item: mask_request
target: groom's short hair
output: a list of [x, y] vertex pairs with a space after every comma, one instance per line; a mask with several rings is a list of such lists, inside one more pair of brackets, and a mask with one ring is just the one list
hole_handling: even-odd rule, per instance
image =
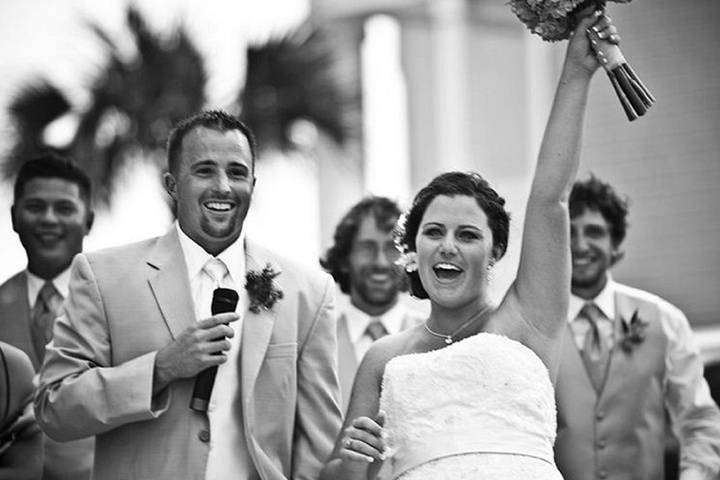
[[170, 133], [167, 144], [168, 166], [170, 173], [176, 172], [182, 147], [182, 141], [186, 134], [197, 127], [203, 127], [223, 132], [234, 130], [240, 131], [246, 138], [250, 147], [251, 152], [252, 166], [254, 171], [256, 155], [256, 145], [254, 136], [250, 128], [237, 118], [221, 110], [209, 110], [200, 112], [184, 119], [177, 124]]

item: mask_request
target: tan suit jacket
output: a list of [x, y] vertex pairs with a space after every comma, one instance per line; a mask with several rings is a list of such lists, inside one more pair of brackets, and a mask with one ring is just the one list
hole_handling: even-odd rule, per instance
[[42, 359], [38, 358], [32, 343], [30, 328], [30, 308], [28, 302], [27, 275], [24, 270], [13, 276], [0, 286], [0, 340], [19, 348], [25, 352], [31, 360], [36, 371], [39, 369]]
[[[65, 315], [56, 321], [54, 345], [48, 349], [35, 404], [37, 418], [49, 434], [63, 440], [86, 435], [97, 435], [95, 478], [104, 479], [203, 479], [209, 450], [208, 436], [212, 438], [207, 415], [188, 409], [195, 378], [177, 380], [153, 398], [152, 379], [155, 354], [195, 321], [187, 271], [175, 227], [167, 235], [130, 245], [75, 257]], [[268, 263], [282, 272], [274, 281], [285, 295], [270, 311], [244, 312], [240, 362], [241, 404], [236, 405], [238, 428], [243, 428], [254, 470], [253, 480], [315, 479], [330, 451], [341, 424], [335, 359], [336, 333], [333, 312], [334, 291], [330, 277], [275, 258], [271, 253], [249, 241], [245, 243], [247, 270], [260, 270]]]
[[[27, 277], [25, 271], [21, 271], [6, 281], [0, 288], [0, 340], [8, 343], [24, 351], [31, 360], [34, 368], [38, 370], [42, 360], [38, 356], [33, 345], [30, 330], [30, 308], [28, 302]], [[58, 443], [46, 437], [44, 441], [43, 480], [88, 480], [91, 476], [91, 472], [93, 461], [94, 439], [90, 438], [64, 443]]]

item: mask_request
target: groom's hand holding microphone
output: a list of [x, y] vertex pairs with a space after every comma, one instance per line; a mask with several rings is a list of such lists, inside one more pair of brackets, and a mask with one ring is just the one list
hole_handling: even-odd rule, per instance
[[237, 320], [240, 316], [232, 311], [228, 313], [220, 313], [199, 321], [185, 330], [172, 342], [158, 351], [155, 360], [153, 380], [153, 394], [158, 393], [175, 380], [192, 377], [209, 368], [216, 367], [225, 362], [227, 358], [224, 352], [230, 349], [231, 344], [228, 339], [234, 337], [234, 331], [228, 324]]

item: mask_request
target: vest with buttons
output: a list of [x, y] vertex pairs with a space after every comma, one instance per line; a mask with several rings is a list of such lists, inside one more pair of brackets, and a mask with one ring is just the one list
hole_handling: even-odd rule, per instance
[[[645, 340], [639, 344], [635, 344], [629, 353], [624, 351], [620, 344], [619, 323], [616, 322], [616, 344], [611, 354], [607, 377], [601, 391], [596, 394], [569, 329], [564, 341], [560, 367], [556, 387], [556, 396], [558, 412], [558, 433], [555, 445], [556, 464], [567, 480], [594, 480], [608, 478], [614, 480], [652, 480], [664, 478], [665, 413], [663, 388], [667, 339], [663, 332], [657, 307], [650, 303], [643, 302], [638, 305], [641, 318], [649, 323], [645, 330]], [[616, 296], [617, 305], [628, 300]]]

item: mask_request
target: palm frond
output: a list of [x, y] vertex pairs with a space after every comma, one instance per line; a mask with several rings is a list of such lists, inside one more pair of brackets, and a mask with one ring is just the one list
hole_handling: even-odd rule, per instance
[[20, 89], [13, 97], [8, 106], [8, 112], [12, 123], [17, 131], [7, 159], [3, 166], [3, 176], [7, 179], [13, 178], [24, 161], [37, 155], [48, 148], [43, 141], [43, 132], [47, 126], [70, 110], [70, 103], [64, 94], [54, 85], [44, 79], [38, 79], [33, 83]]
[[137, 50], [136, 58], [123, 60], [110, 37], [97, 25], [91, 27], [105, 47], [108, 60], [102, 74], [97, 77], [90, 87], [92, 102], [80, 121], [74, 144], [75, 158], [84, 163], [96, 182], [100, 201], [107, 201], [114, 178], [128, 160], [139, 155], [160, 160], [166, 139], [172, 126], [186, 116], [202, 108], [205, 100], [204, 92], [206, 75], [203, 59], [183, 28], [179, 28], [172, 38], [164, 39], [150, 30], [139, 11], [132, 7], [127, 10], [126, 21]]
[[272, 39], [261, 45], [251, 46], [247, 52], [247, 72], [245, 86], [238, 99], [241, 118], [253, 128], [261, 148], [277, 148], [286, 150], [292, 147], [289, 129], [295, 121], [302, 119], [309, 120], [341, 145], [347, 140], [352, 130], [352, 113], [357, 110], [359, 102], [352, 85], [345, 84], [337, 66], [335, 54], [332, 48], [330, 35], [324, 30], [304, 25], [283, 37]]

